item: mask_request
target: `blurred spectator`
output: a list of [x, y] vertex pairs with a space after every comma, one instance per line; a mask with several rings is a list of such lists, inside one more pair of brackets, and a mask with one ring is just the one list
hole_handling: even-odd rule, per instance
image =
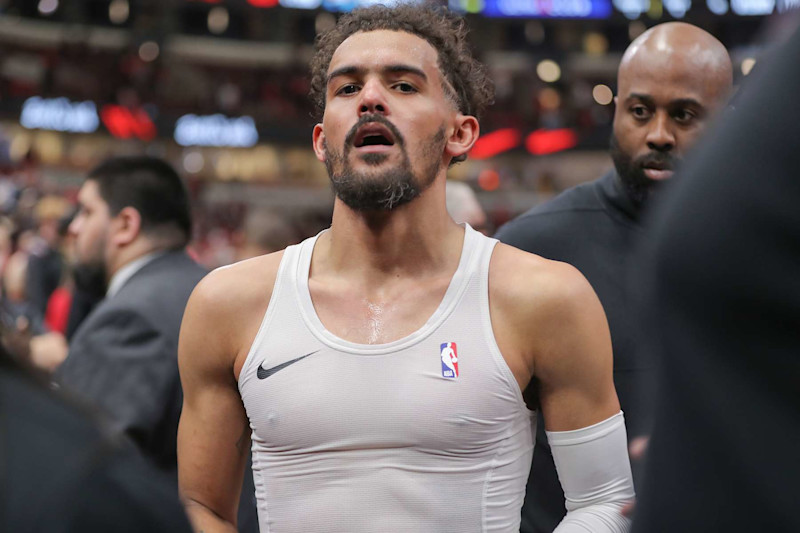
[[10, 219], [4, 216], [0, 216], [0, 276], [5, 268], [7, 262], [13, 251], [13, 247], [12, 236], [14, 232], [14, 224]]
[[446, 183], [446, 208], [452, 219], [457, 223], [467, 223], [474, 229], [486, 233], [487, 227], [487, 216], [480, 204], [473, 189], [466, 183], [449, 180]]
[[250, 258], [284, 249], [288, 246], [299, 242], [298, 236], [294, 227], [286, 218], [275, 212], [262, 209], [254, 209], [249, 212], [246, 218], [243, 231], [243, 240], [236, 253], [236, 261]]
[[[26, 296], [27, 274], [31, 244], [34, 237], [31, 231], [23, 231], [17, 237], [17, 249], [6, 261], [2, 274], [2, 296], [0, 300], [0, 319], [3, 331], [10, 338], [15, 339], [11, 342], [16, 346], [21, 346], [24, 341], [20, 337], [26, 337], [31, 334], [39, 334], [43, 332], [43, 315], [29, 303]], [[22, 349], [14, 353], [19, 357], [24, 358], [27, 353]]]
[[236, 250], [233, 244], [230, 232], [226, 229], [222, 227], [214, 227], [208, 231], [205, 237], [203, 248], [199, 250], [199, 254], [201, 263], [210, 268], [214, 268], [230, 264], [236, 260]]
[[98, 424], [79, 408], [36, 382], [33, 376], [12, 360], [0, 341], [0, 483], [0, 532], [80, 533], [97, 531], [171, 533], [189, 533], [191, 528], [174, 490], [126, 443], [113, 440], [101, 430]]
[[113, 432], [126, 433], [159, 468], [174, 477], [176, 473], [176, 433], [182, 398], [176, 356], [179, 327], [186, 302], [194, 286], [206, 271], [189, 258], [184, 249], [191, 235], [191, 217], [186, 189], [175, 171], [162, 160], [146, 157], [126, 157], [108, 160], [93, 170], [83, 185], [78, 196], [80, 209], [70, 228], [76, 239], [76, 284], [90, 294], [105, 294], [104, 298], [81, 324], [70, 343], [68, 356], [56, 373], [57, 382], [102, 409], [108, 418]]
[[26, 293], [27, 299], [32, 308], [42, 316], [45, 315], [50, 297], [61, 283], [64, 270], [64, 263], [61, 252], [61, 242], [65, 234], [61, 229], [61, 220], [68, 215], [70, 208], [69, 202], [61, 197], [51, 196], [45, 196], [39, 200], [34, 210], [37, 227], [36, 235], [31, 245], [26, 278]]

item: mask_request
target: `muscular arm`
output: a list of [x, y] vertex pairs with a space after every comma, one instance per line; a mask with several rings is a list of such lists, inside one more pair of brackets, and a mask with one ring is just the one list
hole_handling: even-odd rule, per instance
[[552, 263], [553, 267], [547, 278], [549, 289], [539, 293], [539, 302], [533, 318], [538, 325], [531, 343], [534, 348], [527, 356], [532, 362], [539, 389], [539, 400], [548, 432], [576, 430], [602, 421], [617, 413], [620, 408], [613, 382], [613, 364], [610, 334], [603, 309], [590, 285], [576, 269], [563, 263]]
[[568, 514], [557, 530], [561, 533], [584, 531], [601, 532], [625, 531], [630, 524], [618, 512], [634, 496], [627, 453], [624, 425], [612, 378], [613, 365], [610, 336], [602, 306], [585, 278], [572, 266], [542, 259], [498, 244], [490, 277], [493, 323], [501, 350], [524, 391], [530, 379], [537, 379], [538, 397], [560, 479], [565, 492]]
[[[181, 329], [179, 349], [179, 365], [184, 394], [184, 401], [178, 434], [178, 459], [180, 491], [195, 530], [206, 532], [235, 532], [237, 509], [243, 474], [250, 442], [250, 428], [237, 386], [236, 377], [268, 303], [271, 287], [259, 292], [259, 282], [250, 282], [253, 267], [264, 266], [264, 261], [258, 258], [243, 267], [239, 265], [213, 272], [200, 283], [189, 300]], [[270, 278], [268, 269], [259, 268], [260, 279]]]

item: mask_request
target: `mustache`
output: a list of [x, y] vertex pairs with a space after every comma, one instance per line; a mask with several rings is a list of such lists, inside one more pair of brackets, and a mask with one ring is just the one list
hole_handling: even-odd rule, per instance
[[674, 170], [675, 165], [680, 163], [680, 160], [664, 152], [651, 152], [638, 158], [634, 162], [635, 166], [641, 168], [654, 165], [662, 168], [665, 170]]
[[359, 129], [363, 126], [370, 123], [377, 123], [382, 125], [389, 129], [393, 136], [396, 143], [402, 147], [404, 146], [404, 138], [396, 127], [387, 119], [383, 116], [378, 114], [363, 114], [347, 134], [345, 140], [345, 146], [352, 146], [355, 137]]

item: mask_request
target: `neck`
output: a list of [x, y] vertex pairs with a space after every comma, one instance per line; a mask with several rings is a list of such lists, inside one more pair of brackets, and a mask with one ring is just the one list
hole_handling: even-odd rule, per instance
[[410, 277], [444, 269], [455, 268], [458, 262], [463, 241], [463, 229], [452, 221], [447, 212], [444, 199], [444, 180], [438, 180], [421, 195], [410, 203], [388, 212], [356, 212], [337, 199], [335, 203], [331, 230], [320, 238], [317, 246], [320, 253], [315, 253], [312, 259], [312, 269], [356, 276], [368, 283], [371, 279], [377, 283], [388, 277]]
[[144, 256], [149, 254], [166, 250], [171, 247], [163, 243], [156, 243], [148, 239], [140, 239], [118, 250], [114, 259], [109, 262], [109, 268], [107, 273], [109, 280], [121, 269], [128, 264]]

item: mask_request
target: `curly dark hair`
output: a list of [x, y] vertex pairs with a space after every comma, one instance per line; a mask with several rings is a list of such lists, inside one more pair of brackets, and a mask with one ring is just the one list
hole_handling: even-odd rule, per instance
[[462, 18], [444, 9], [422, 4], [413, 4], [394, 7], [378, 5], [357, 9], [341, 17], [334, 28], [318, 36], [315, 43], [315, 54], [311, 61], [311, 82], [310, 95], [319, 118], [324, 112], [328, 68], [333, 55], [342, 42], [355, 33], [382, 30], [402, 31], [416, 35], [426, 40], [438, 53], [438, 66], [444, 77], [456, 91], [454, 95], [448, 86], [444, 90], [452, 97], [460, 112], [479, 118], [482, 111], [493, 102], [494, 88], [492, 81], [487, 75], [485, 67], [473, 57], [467, 42], [467, 28]]

